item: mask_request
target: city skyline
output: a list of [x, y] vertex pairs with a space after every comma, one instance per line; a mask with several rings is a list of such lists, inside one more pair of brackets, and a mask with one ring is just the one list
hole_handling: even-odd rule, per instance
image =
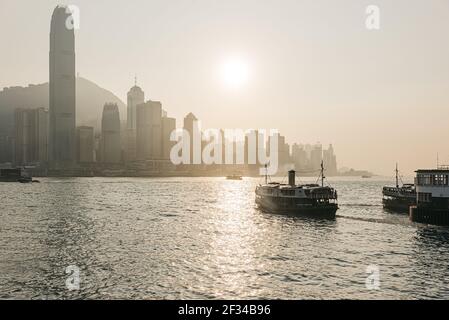
[[[106, 102], [102, 110], [100, 131], [95, 134], [95, 129], [76, 119], [76, 57], [74, 29], [79, 22], [77, 8], [58, 5], [52, 12], [50, 33], [49, 88], [49, 112], [44, 108], [15, 109], [14, 130], [11, 143], [2, 144], [11, 154], [2, 157], [2, 161], [14, 166], [29, 166], [34, 174], [45, 175], [65, 175], [67, 171], [74, 175], [116, 175], [163, 175], [192, 174], [196, 175], [223, 174], [228, 170], [244, 172], [250, 175], [264, 174], [263, 164], [268, 164], [266, 174], [280, 174], [294, 168], [304, 174], [318, 173], [323, 164], [327, 167], [326, 173], [333, 176], [339, 174], [332, 145], [324, 152], [321, 143], [314, 146], [294, 144], [292, 149], [280, 132], [263, 132], [251, 130], [239, 130], [230, 134], [229, 129], [203, 129], [199, 120], [190, 112], [184, 119], [184, 125], [182, 129], [176, 127], [176, 118], [169, 118], [160, 101], [145, 100], [145, 93], [137, 84], [137, 79], [127, 95], [126, 119], [121, 118], [118, 103]], [[227, 84], [237, 88], [247, 80], [246, 67], [234, 60], [223, 68]], [[182, 137], [178, 137], [179, 130], [183, 130]], [[185, 138], [189, 144], [186, 150]], [[179, 150], [174, 146], [182, 146]]]
[[[407, 2], [408, 11], [402, 12], [400, 3], [394, 5], [379, 0], [383, 18], [380, 30], [371, 32], [364, 28], [366, 4], [351, 1], [344, 11], [325, 1], [326, 12], [320, 11], [320, 4], [313, 5], [306, 1], [300, 5], [289, 2], [284, 6], [299, 15], [296, 19], [284, 9], [274, 8], [279, 28], [270, 32], [265, 23], [251, 20], [272, 42], [263, 44], [256, 36], [248, 43], [244, 42], [250, 34], [258, 35], [243, 19], [254, 2], [246, 0], [239, 6], [239, 13], [232, 13], [236, 3], [207, 4], [200, 1], [188, 6], [181, 1], [170, 14], [161, 2], [140, 3], [142, 11], [155, 15], [165, 13], [156, 20], [142, 18], [140, 11], [129, 26], [110, 24], [101, 29], [95, 23], [100, 4], [73, 1], [80, 9], [81, 23], [77, 35], [77, 71], [116, 93], [124, 100], [131, 80], [137, 74], [140, 86], [146, 89], [150, 97], [158, 97], [180, 123], [186, 113], [191, 111], [200, 116], [207, 127], [280, 128], [290, 144], [297, 141], [320, 142], [333, 145], [338, 150], [341, 166], [359, 168], [390, 176], [393, 172], [395, 163], [399, 162], [403, 171], [410, 175], [417, 167], [435, 167], [438, 152], [441, 163], [449, 162], [449, 154], [437, 142], [437, 137], [444, 135], [444, 124], [439, 125], [447, 112], [448, 100], [445, 93], [449, 87], [447, 58], [448, 46], [437, 39], [443, 34], [448, 20], [444, 18], [446, 4], [438, 0], [424, 4]], [[13, 44], [3, 52], [7, 61], [12, 51], [21, 65], [30, 66], [17, 73], [2, 61], [1, 87], [45, 82], [45, 57], [48, 51], [44, 37], [48, 34], [48, 15], [59, 1], [48, 1], [49, 6], [26, 3], [25, 16], [33, 13], [33, 31], [22, 27], [3, 13], [21, 11], [25, 5], [23, 1], [4, 1], [0, 16], [14, 28], [5, 37], [34, 35], [29, 45], [33, 45], [33, 66], [29, 57], [18, 55]], [[247, 61], [250, 78], [243, 88], [227, 88], [219, 75], [223, 63], [235, 56]], [[205, 11], [217, 15], [218, 19], [211, 30], [222, 35], [226, 41], [220, 46], [213, 40], [208, 50], [203, 29], [210, 22], [203, 13], [194, 11], [200, 6]], [[128, 20], [130, 16], [129, 6], [122, 4], [103, 7], [100, 19], [113, 18], [120, 13]], [[400, 24], [419, 18], [424, 22], [429, 13], [442, 12], [437, 24], [413, 24], [409, 33]], [[179, 55], [175, 50], [182, 29], [193, 43], [184, 55]], [[410, 54], [403, 63], [397, 63], [403, 48], [393, 44], [399, 38]], [[253, 18], [266, 16], [274, 4], [267, 2], [266, 6], [258, 7]], [[416, 37], [425, 42], [430, 49], [411, 50]], [[183, 8], [186, 13], [182, 24], [175, 23], [171, 28], [167, 21], [178, 21]], [[234, 16], [235, 23], [228, 34], [224, 23]], [[291, 72], [283, 79], [287, 66], [301, 72]], [[297, 39], [297, 43], [287, 44], [286, 37]], [[123, 49], [128, 46], [137, 48], [130, 54]], [[319, 53], [319, 59], [312, 60], [311, 52]], [[108, 50], [115, 42], [118, 46], [116, 52]], [[339, 29], [330, 32], [329, 25], [338, 25]], [[440, 114], [440, 117], [423, 117], [424, 114]], [[423, 59], [431, 53], [436, 57], [432, 59]], [[306, 30], [315, 31], [312, 36], [307, 36]], [[342, 85], [342, 74], [349, 81]], [[288, 26], [303, 26], [294, 31]], [[431, 131], [426, 129], [430, 123], [434, 124]], [[293, 64], [293, 53], [299, 53]], [[114, 68], [108, 68], [109, 62], [114, 62]], [[417, 144], [421, 152], [415, 156]], [[242, 116], [236, 117], [230, 115], [238, 112]], [[240, 26], [244, 32], [237, 36]], [[194, 57], [201, 57], [202, 64]], [[292, 73], [299, 76], [292, 79]]]

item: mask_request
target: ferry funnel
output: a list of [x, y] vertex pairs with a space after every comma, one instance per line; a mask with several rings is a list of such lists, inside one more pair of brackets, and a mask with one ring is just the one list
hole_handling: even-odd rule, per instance
[[296, 173], [295, 170], [292, 170], [288, 172], [288, 176], [289, 184], [290, 186], [294, 186], [296, 185], [295, 180]]

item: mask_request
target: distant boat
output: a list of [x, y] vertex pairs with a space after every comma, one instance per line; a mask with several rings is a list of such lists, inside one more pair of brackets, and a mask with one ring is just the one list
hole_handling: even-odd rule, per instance
[[16, 168], [14, 169], [0, 169], [0, 182], [12, 182], [29, 183], [33, 182], [33, 181], [32, 177], [28, 175], [25, 171], [20, 168]]
[[367, 179], [369, 179], [373, 177], [370, 175], [362, 175], [362, 178]]
[[31, 177], [22, 177], [18, 179], [18, 182], [21, 183], [32, 183], [33, 181]]
[[228, 180], [241, 180], [244, 178], [240, 175], [234, 174], [235, 175], [230, 175], [225, 178]]
[[383, 197], [382, 201], [384, 208], [394, 211], [399, 212], [408, 213], [410, 206], [414, 206], [416, 203], [416, 198], [417, 196], [415, 186], [414, 184], [403, 184], [401, 187], [399, 184], [399, 174], [398, 167], [396, 164], [396, 187], [384, 186], [382, 191]]
[[324, 167], [322, 163], [321, 176], [321, 185], [315, 184], [297, 185], [295, 181], [296, 172], [293, 170], [289, 171], [289, 184], [272, 183], [268, 183], [266, 174], [265, 181], [265, 185], [259, 185], [256, 189], [256, 203], [261, 209], [273, 212], [282, 213], [288, 213], [311, 216], [330, 218], [335, 218], [338, 209], [337, 196], [337, 191], [333, 188], [324, 185]]

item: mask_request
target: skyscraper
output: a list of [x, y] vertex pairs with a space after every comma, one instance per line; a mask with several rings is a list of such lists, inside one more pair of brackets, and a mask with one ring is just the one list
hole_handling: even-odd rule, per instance
[[165, 117], [162, 118], [162, 157], [165, 161], [166, 160], [170, 159], [170, 154], [172, 147], [176, 144], [170, 140], [170, 137], [173, 131], [176, 130], [176, 119], [165, 116]]
[[47, 147], [48, 127], [48, 112], [42, 108], [37, 109], [16, 109], [15, 114], [15, 121], [14, 125], [15, 129], [15, 160], [17, 165], [25, 165], [33, 163], [39, 163], [41, 164], [46, 162], [48, 153]]
[[[198, 119], [196, 117], [193, 113], [189, 113], [184, 119], [183, 129], [189, 133], [190, 139], [190, 164], [194, 164], [196, 161], [196, 165], [197, 164], [201, 163], [201, 152], [199, 156], [200, 159], [195, 159], [196, 149], [202, 150], [201, 141], [197, 142], [194, 138], [195, 132], [200, 132], [199, 123]], [[200, 143], [200, 146], [195, 144]]]
[[326, 169], [327, 174], [331, 176], [337, 175], [338, 172], [337, 167], [337, 162], [336, 158], [332, 144], [330, 144], [328, 149], [323, 151], [323, 159], [324, 165]]
[[319, 143], [318, 143], [312, 148], [310, 157], [311, 169], [316, 171], [320, 169], [321, 165], [321, 161], [323, 160], [323, 152], [322, 145]]
[[137, 120], [136, 122], [137, 142], [136, 146], [137, 152], [137, 160], [151, 160], [162, 159], [162, 106], [160, 102], [154, 101], [149, 101], [145, 103], [138, 105], [136, 109]]
[[102, 118], [101, 150], [101, 154], [102, 162], [107, 163], [117, 163], [121, 162], [121, 145], [120, 130], [121, 132], [120, 123], [120, 118], [118, 106], [117, 104], [107, 103], [104, 107]]
[[292, 147], [292, 160], [294, 164], [297, 171], [306, 170], [308, 165], [308, 157], [303, 145], [300, 145], [295, 143]]
[[245, 164], [249, 165], [250, 170], [254, 171], [258, 169], [260, 164], [262, 163], [262, 159], [259, 158], [259, 149], [261, 148], [260, 152], [265, 155], [264, 135], [257, 130], [250, 130], [245, 137]]
[[92, 127], [83, 126], [77, 128], [77, 159], [79, 163], [94, 163], [94, 128]]
[[127, 161], [132, 161], [136, 160], [137, 155], [136, 151], [137, 127], [137, 106], [144, 103], [145, 97], [144, 91], [136, 85], [131, 88], [127, 95], [127, 126], [126, 133], [127, 131], [126, 142], [126, 157]]
[[[290, 147], [288, 143], [286, 143], [286, 141], [285, 136], [280, 135], [279, 133], [275, 133], [275, 134], [269, 136], [267, 143], [267, 147], [266, 147], [269, 154], [272, 155], [273, 153], [271, 152], [277, 152], [278, 156], [278, 161], [279, 165], [278, 172], [279, 173], [283, 172], [292, 168], [290, 161], [291, 161], [290, 156]], [[271, 139], [277, 139], [278, 143], [278, 149], [276, 150], [271, 150], [271, 143], [272, 145]]]
[[75, 65], [75, 37], [73, 28], [70, 28], [70, 22], [73, 18], [71, 13], [67, 7], [61, 6], [56, 6], [51, 20], [49, 65], [50, 73], [49, 108], [50, 117], [49, 128], [49, 159], [53, 165], [72, 165], [75, 161], [76, 146], [75, 142], [76, 130], [76, 88]]

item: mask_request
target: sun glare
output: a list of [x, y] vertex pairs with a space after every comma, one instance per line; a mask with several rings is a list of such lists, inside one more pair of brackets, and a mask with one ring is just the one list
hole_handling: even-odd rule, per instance
[[233, 88], [238, 88], [242, 87], [248, 83], [249, 77], [249, 67], [245, 60], [234, 58], [226, 61], [222, 64], [221, 69], [221, 75], [222, 79], [226, 86]]

